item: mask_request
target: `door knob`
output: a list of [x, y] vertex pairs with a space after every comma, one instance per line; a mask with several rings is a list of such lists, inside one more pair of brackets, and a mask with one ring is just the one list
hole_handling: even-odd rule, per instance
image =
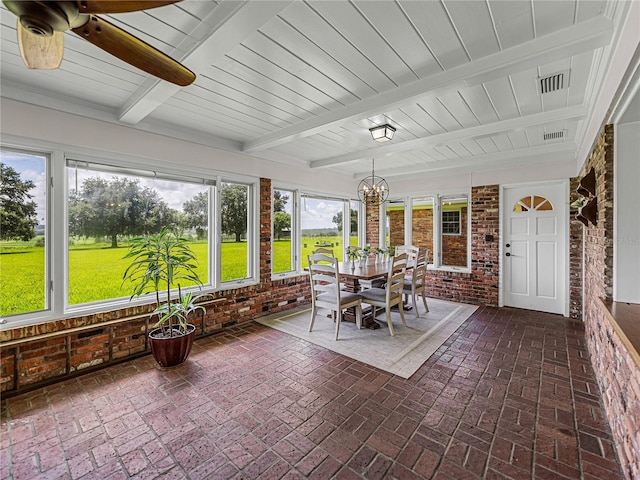
[[508, 248], [510, 247], [510, 244], [508, 243], [504, 246]]
[[507, 252], [505, 255], [508, 257], [509, 256], [511, 256], [511, 253]]

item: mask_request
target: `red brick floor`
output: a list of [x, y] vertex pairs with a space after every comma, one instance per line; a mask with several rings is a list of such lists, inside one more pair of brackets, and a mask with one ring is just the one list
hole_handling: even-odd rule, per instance
[[482, 307], [407, 381], [277, 331], [252, 323], [197, 342], [187, 364], [165, 372], [156, 368], [149, 356], [8, 399], [2, 403], [0, 478], [25, 479], [256, 479], [302, 478], [373, 479], [617, 479], [622, 477], [586, 350], [582, 324], [557, 316], [519, 310]]

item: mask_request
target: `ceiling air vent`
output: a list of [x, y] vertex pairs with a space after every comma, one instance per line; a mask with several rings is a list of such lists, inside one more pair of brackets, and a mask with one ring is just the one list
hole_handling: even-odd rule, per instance
[[567, 88], [569, 83], [569, 70], [565, 70], [554, 74], [543, 77], [538, 77], [538, 91], [540, 95], [545, 94], [562, 90]]
[[543, 134], [543, 138], [545, 141], [552, 140], [560, 139], [564, 138], [566, 130], [558, 130], [560, 131], [550, 132], [546, 132]]

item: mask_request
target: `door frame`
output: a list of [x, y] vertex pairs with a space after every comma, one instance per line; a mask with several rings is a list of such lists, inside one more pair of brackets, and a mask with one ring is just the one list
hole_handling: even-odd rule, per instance
[[570, 224], [569, 219], [569, 180], [561, 180], [559, 181], [523, 182], [524, 183], [501, 184], [499, 192], [499, 274], [498, 305], [504, 308], [505, 284], [504, 278], [505, 246], [505, 216], [507, 212], [505, 204], [505, 190], [515, 188], [530, 187], [533, 191], [539, 186], [562, 186], [565, 193], [565, 197], [563, 202], [557, 206], [559, 226], [558, 227], [564, 234], [565, 242], [559, 247], [563, 249], [564, 257], [564, 265], [561, 266], [564, 270], [563, 290], [564, 298], [562, 302], [562, 315], [569, 318], [570, 296], [570, 271], [569, 244], [570, 240], [569, 231]]

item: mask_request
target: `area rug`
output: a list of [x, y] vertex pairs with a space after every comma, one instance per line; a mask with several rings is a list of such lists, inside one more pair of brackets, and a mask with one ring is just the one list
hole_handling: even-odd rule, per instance
[[425, 313], [423, 305], [418, 301], [420, 317], [416, 319], [413, 312], [405, 312], [405, 317], [408, 327], [403, 327], [398, 311], [392, 311], [392, 320], [396, 334], [393, 338], [389, 333], [384, 310], [378, 309], [377, 321], [382, 328], [374, 330], [364, 328], [359, 331], [354, 323], [344, 322], [340, 326], [339, 340], [335, 340], [335, 325], [327, 310], [320, 310], [316, 318], [313, 331], [308, 333], [311, 312], [310, 308], [284, 314], [275, 314], [257, 319], [258, 323], [278, 330], [404, 378], [409, 378], [455, 331], [478, 307], [471, 305], [434, 299], [428, 299], [429, 312]]

